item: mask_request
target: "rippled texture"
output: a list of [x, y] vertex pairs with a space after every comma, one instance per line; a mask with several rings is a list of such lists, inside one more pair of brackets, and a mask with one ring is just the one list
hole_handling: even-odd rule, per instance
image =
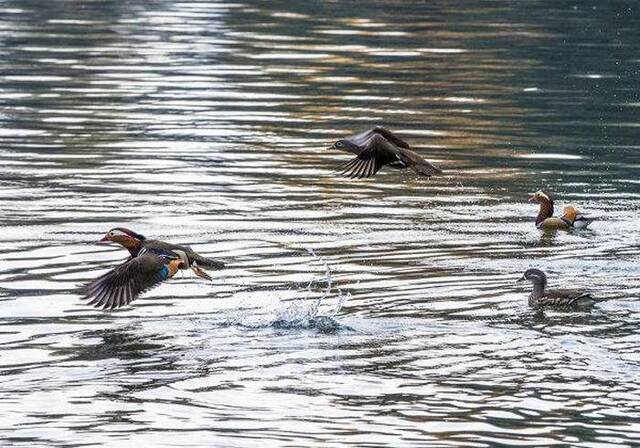
[[[640, 256], [639, 106], [640, 32], [637, 7], [618, 2], [518, 1], [354, 2], [16, 1], [0, 2], [0, 253], [0, 437], [11, 446], [247, 446], [462, 446], [532, 445], [631, 446], [640, 440]], [[185, 273], [145, 295], [124, 311], [105, 313], [82, 305], [78, 287], [124, 259], [125, 251], [92, 244], [113, 225], [125, 225], [149, 236], [192, 245], [202, 253], [227, 260], [229, 269], [215, 273], [212, 285]], [[331, 171], [350, 156], [324, 149], [337, 138], [385, 123], [446, 172], [429, 180], [386, 168], [371, 180], [347, 181]], [[585, 288], [610, 299], [591, 313], [535, 313], [525, 305], [530, 287], [514, 281], [532, 265], [548, 271], [552, 285]], [[596, 220], [590, 232], [542, 234], [533, 227], [536, 206], [526, 203], [527, 194], [544, 184], [556, 192], [559, 205], [574, 202]]]

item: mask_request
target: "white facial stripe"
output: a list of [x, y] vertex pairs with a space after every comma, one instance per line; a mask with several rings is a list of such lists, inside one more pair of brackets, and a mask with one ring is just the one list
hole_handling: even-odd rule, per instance
[[119, 230], [112, 230], [110, 233], [114, 236], [130, 236], [125, 233]]
[[542, 190], [538, 190], [535, 194], [540, 196], [546, 199], [546, 200], [550, 201], [550, 199], [547, 194], [545, 194]]

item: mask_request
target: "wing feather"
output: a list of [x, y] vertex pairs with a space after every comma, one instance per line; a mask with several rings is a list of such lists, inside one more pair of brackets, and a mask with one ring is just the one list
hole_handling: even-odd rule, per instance
[[355, 168], [354, 168], [350, 177], [353, 178], [361, 178], [361, 174], [366, 164], [366, 161], [360, 160]]
[[372, 131], [380, 135], [389, 141], [393, 144], [399, 147], [406, 149], [410, 149], [410, 145], [390, 131], [385, 128], [381, 126], [376, 126]]
[[361, 179], [366, 168], [367, 164], [370, 161], [368, 160], [361, 160], [359, 164], [358, 163], [358, 168], [356, 172], [354, 173], [354, 177]]
[[564, 307], [568, 308], [575, 307], [588, 306], [592, 305], [597, 301], [590, 295], [592, 294], [577, 291], [565, 290], [548, 290], [546, 296], [540, 298], [539, 301], [540, 305], [545, 306], [560, 307]]
[[385, 165], [398, 158], [397, 150], [379, 134], [371, 133], [366, 140], [363, 140], [364, 145], [363, 149], [358, 155], [341, 166], [342, 174], [347, 177], [356, 178], [370, 177], [374, 175]]
[[344, 174], [352, 168], [356, 164], [357, 164], [359, 159], [357, 157], [352, 159], [351, 159], [346, 162], [342, 164], [338, 167], [338, 171], [341, 171], [342, 174]]
[[355, 145], [360, 147], [364, 147], [369, 140], [376, 134], [375, 129], [371, 129], [366, 131], [347, 138], [348, 141]]
[[357, 157], [354, 158], [343, 165], [343, 170], [341, 174], [347, 177], [354, 177], [354, 173], [356, 172], [359, 167], [361, 162], [359, 158]]
[[131, 303], [140, 294], [156, 286], [166, 279], [165, 270], [167, 263], [166, 259], [152, 252], [148, 252], [143, 255], [130, 259], [94, 280], [85, 286], [85, 300], [92, 299], [86, 303], [97, 308], [110, 309], [116, 309]]
[[367, 160], [366, 169], [364, 173], [363, 172], [363, 177], [367, 177], [365, 178], [371, 177], [375, 163], [375, 158], [374, 160], [373, 158], [368, 161]]

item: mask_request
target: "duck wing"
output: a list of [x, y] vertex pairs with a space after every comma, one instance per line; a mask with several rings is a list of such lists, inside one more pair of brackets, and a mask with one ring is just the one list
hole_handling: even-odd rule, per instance
[[370, 177], [374, 175], [385, 165], [396, 162], [402, 164], [404, 168], [404, 163], [400, 157], [398, 148], [387, 140], [381, 135], [375, 132], [369, 131], [369, 135], [362, 139], [362, 150], [356, 157], [348, 161], [339, 168], [344, 176], [352, 178], [357, 178]]
[[[218, 270], [225, 268], [225, 263], [221, 261], [203, 256], [194, 251], [190, 246], [185, 246], [168, 243], [162, 241], [154, 240], [149, 243], [144, 245], [145, 249], [162, 256], [166, 258], [181, 258], [182, 254], [186, 256], [189, 268], [195, 261], [200, 268]], [[182, 268], [186, 268], [184, 265]]]
[[370, 140], [372, 136], [376, 134], [375, 129], [370, 129], [366, 131], [346, 138], [346, 140], [354, 145], [362, 148]]
[[543, 306], [562, 307], [589, 307], [598, 301], [592, 297], [590, 293], [568, 290], [548, 290], [545, 296], [539, 299], [538, 298], [538, 303]]
[[380, 126], [376, 126], [376, 127], [356, 135], [346, 138], [346, 140], [355, 145], [361, 147], [365, 147], [374, 136], [378, 135], [382, 137], [390, 143], [400, 148], [410, 149], [409, 144], [390, 131]]
[[160, 256], [168, 258], [177, 258], [180, 256], [178, 251], [186, 253], [192, 251], [190, 247], [169, 243], [163, 241], [157, 240], [146, 240], [143, 246], [144, 251], [148, 251]]
[[410, 149], [409, 144], [393, 133], [385, 128], [381, 126], [377, 126], [371, 131], [379, 135], [380, 135], [393, 144], [398, 147], [406, 149]]
[[93, 299], [87, 303], [97, 308], [108, 309], [115, 309], [129, 304], [142, 293], [152, 288], [173, 275], [177, 269], [176, 263], [180, 263], [180, 260], [170, 260], [151, 252], [148, 252], [126, 261], [112, 270], [95, 279], [85, 286], [85, 300]]

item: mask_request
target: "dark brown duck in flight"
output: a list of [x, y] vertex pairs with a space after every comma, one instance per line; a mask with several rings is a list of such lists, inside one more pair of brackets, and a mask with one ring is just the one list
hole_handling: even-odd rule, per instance
[[362, 178], [374, 176], [383, 166], [387, 165], [396, 169], [402, 169], [409, 168], [421, 175], [429, 177], [433, 175], [443, 173], [440, 169], [428, 162], [418, 154], [410, 149], [408, 144], [390, 131], [382, 127], [378, 126], [370, 130], [354, 136], [336, 141], [330, 148], [352, 153], [357, 156], [339, 167], [339, 169], [344, 176], [352, 178]]
[[141, 294], [173, 276], [180, 269], [192, 269], [196, 275], [207, 280], [212, 278], [202, 269], [211, 269], [218, 270], [224, 268], [224, 263], [201, 256], [188, 246], [182, 246], [155, 240], [150, 240], [137, 233], [125, 228], [113, 228], [98, 242], [103, 243], [115, 242], [126, 248], [131, 255], [125, 262], [94, 280], [84, 287], [85, 300], [93, 299], [87, 303], [97, 308], [114, 309], [127, 305]]

